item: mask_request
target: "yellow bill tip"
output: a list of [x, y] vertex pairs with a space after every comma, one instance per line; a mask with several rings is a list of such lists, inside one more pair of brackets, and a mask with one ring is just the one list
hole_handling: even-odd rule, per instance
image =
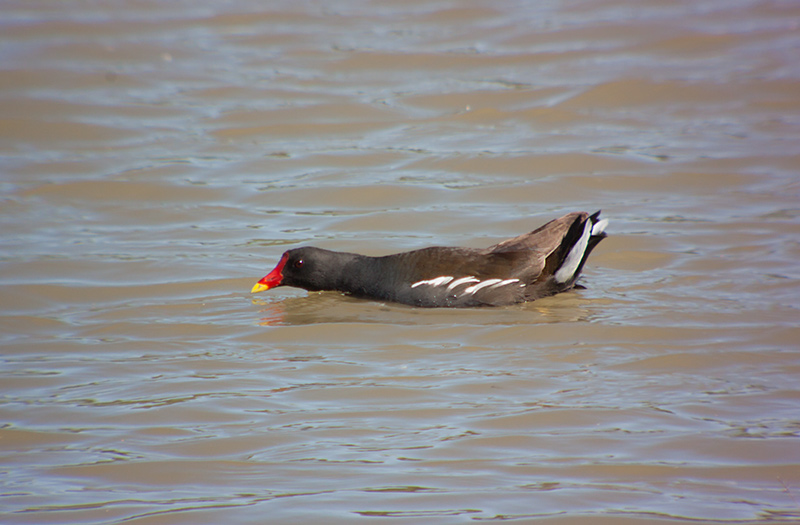
[[270, 287], [260, 282], [257, 282], [253, 287], [251, 290], [251, 293], [257, 293], [268, 290]]

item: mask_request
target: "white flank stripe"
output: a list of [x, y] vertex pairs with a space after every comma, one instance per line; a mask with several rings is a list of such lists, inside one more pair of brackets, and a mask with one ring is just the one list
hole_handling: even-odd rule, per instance
[[555, 274], [555, 280], [560, 283], [566, 282], [573, 277], [583, 256], [588, 244], [589, 239], [592, 233], [592, 226], [591, 221], [587, 220], [585, 226], [583, 234], [570, 251], [565, 260], [559, 269]]
[[[484, 288], [495, 288], [514, 283], [519, 282], [519, 279], [515, 278], [502, 280], [497, 278], [481, 281], [473, 276], [461, 278], [453, 281], [454, 277], [450, 276], [442, 276], [431, 279], [419, 281], [411, 284], [411, 288], [415, 288], [419, 286], [426, 285], [435, 287], [444, 285], [450, 283], [446, 291], [451, 291], [459, 286], [472, 283], [476, 283], [464, 289], [461, 295], [474, 294]], [[521, 286], [525, 286], [523, 283]]]
[[[493, 285], [492, 288], [498, 288], [498, 287], [517, 282], [519, 282], [519, 279], [515, 278], [511, 279], [509, 279], [503, 280]], [[520, 286], [524, 286], [524, 283], [523, 285]]]
[[488, 279], [488, 280], [480, 282], [477, 284], [470, 286], [463, 291], [461, 295], [469, 294], [473, 294], [485, 287], [491, 286], [501, 282], [501, 279]]
[[593, 225], [592, 230], [592, 235], [598, 235], [604, 232], [604, 231], [608, 224], [608, 219], [602, 219]]
[[460, 285], [468, 283], [479, 282], [479, 280], [473, 276], [461, 278], [452, 282], [447, 288], [448, 292], [452, 290], [456, 287]]
[[411, 285], [411, 288], [416, 288], [417, 286], [424, 285], [439, 286], [448, 283], [455, 278], [451, 276], [441, 276], [433, 279], [419, 281]]

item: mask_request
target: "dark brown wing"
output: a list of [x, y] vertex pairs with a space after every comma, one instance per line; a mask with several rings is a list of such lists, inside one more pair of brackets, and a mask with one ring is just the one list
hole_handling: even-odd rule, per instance
[[431, 247], [391, 256], [402, 269], [399, 273], [405, 281], [411, 282], [443, 276], [452, 276], [456, 278], [471, 276], [481, 279], [496, 278], [506, 278], [511, 275], [515, 267], [524, 262], [525, 254], [517, 252], [510, 252], [495, 254], [489, 253], [485, 250], [445, 247]]
[[586, 247], [587, 221], [592, 220], [586, 212], [574, 212], [549, 222], [534, 231], [503, 241], [483, 250], [465, 248], [433, 247], [378, 258], [385, 290], [375, 295], [400, 302], [422, 306], [466, 306], [511, 304], [557, 293], [571, 288], [583, 262], [571, 257], [570, 268], [576, 265], [568, 280], [556, 280], [554, 276], [580, 238], [584, 239], [579, 248], [581, 256]]
[[[513, 254], [511, 258], [525, 261], [524, 281], [531, 283], [542, 277], [552, 275], [562, 263], [566, 253], [562, 253], [572, 245], [582, 231], [582, 226], [589, 216], [586, 212], [573, 212], [551, 221], [531, 232], [506, 240], [487, 248], [485, 252], [498, 256], [505, 254]], [[514, 276], [521, 276], [523, 268], [518, 268]]]
[[506, 251], [532, 250], [549, 255], [562, 244], [566, 235], [576, 222], [582, 224], [588, 217], [587, 212], [573, 212], [547, 223], [533, 231], [503, 241], [484, 250], [488, 253], [494, 253]]

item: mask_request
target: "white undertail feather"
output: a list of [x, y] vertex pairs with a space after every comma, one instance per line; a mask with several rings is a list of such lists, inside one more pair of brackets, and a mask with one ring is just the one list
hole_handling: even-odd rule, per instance
[[594, 236], [599, 235], [603, 233], [608, 224], [608, 219], [602, 219], [595, 223], [592, 228], [591, 234]]
[[[593, 233], [593, 226], [590, 220], [586, 220], [584, 230], [580, 238], [572, 248], [559, 269], [556, 272], [554, 276], [556, 282], [563, 283], [567, 282], [573, 277], [579, 266], [588, 245], [589, 240]], [[604, 225], [602, 220], [597, 222], [594, 227], [601, 226], [600, 231], [604, 228], [607, 220]]]

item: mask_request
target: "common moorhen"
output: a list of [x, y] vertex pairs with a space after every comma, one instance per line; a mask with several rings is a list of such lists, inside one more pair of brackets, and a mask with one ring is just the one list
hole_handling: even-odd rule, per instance
[[377, 257], [333, 251], [312, 247], [303, 247], [286, 251], [274, 269], [254, 285], [251, 294], [284, 285], [302, 288], [311, 291], [329, 290], [342, 292], [356, 297], [384, 301], [390, 301], [421, 307], [465, 307], [506, 305], [529, 301], [567, 291], [573, 287], [591, 251], [606, 235], [607, 219], [599, 219], [600, 211], [590, 216], [587, 212], [573, 212], [552, 221], [533, 231], [483, 249], [447, 247], [430, 247], [412, 251]]

